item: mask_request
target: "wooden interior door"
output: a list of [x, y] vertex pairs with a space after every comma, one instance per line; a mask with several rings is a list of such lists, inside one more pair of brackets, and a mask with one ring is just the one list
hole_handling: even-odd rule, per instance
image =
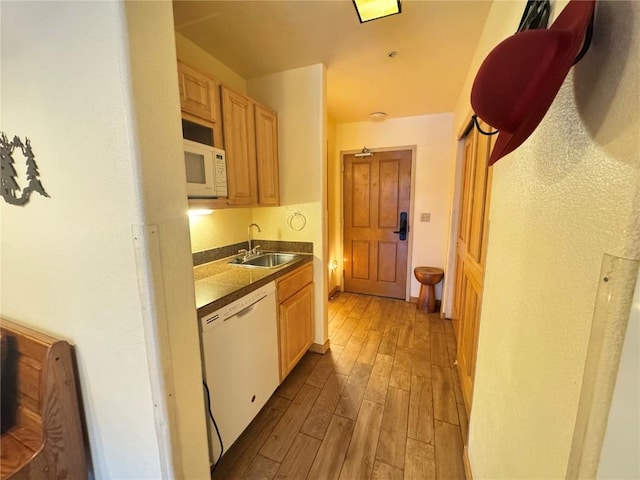
[[[487, 164], [491, 148], [492, 137], [480, 134], [472, 127], [466, 136], [464, 146], [463, 179], [461, 193], [459, 225], [456, 247], [456, 258], [454, 300], [452, 318], [457, 338], [457, 363], [466, 410], [470, 413], [475, 373], [475, 367], [486, 255], [489, 210], [492, 170]], [[482, 129], [490, 129], [485, 124]]]
[[344, 260], [344, 287], [346, 291], [404, 299], [406, 294], [407, 261], [408, 255], [408, 238], [402, 241], [399, 234], [394, 232], [399, 231], [401, 211], [409, 215], [411, 180], [411, 165], [412, 153], [409, 149], [400, 151], [376, 152], [369, 156], [344, 155], [344, 236], [343, 240]]

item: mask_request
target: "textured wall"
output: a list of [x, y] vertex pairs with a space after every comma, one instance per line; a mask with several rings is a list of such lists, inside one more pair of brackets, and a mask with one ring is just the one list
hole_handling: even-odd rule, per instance
[[117, 2], [89, 3], [1, 2], [2, 78], [2, 130], [9, 135], [29, 136], [38, 163], [41, 180], [51, 199], [34, 194], [27, 207], [14, 207], [0, 200], [2, 282], [0, 290], [2, 316], [70, 340], [76, 347], [79, 379], [94, 470], [97, 478], [160, 478], [161, 472], [134, 254], [131, 225], [141, 223], [141, 206], [134, 187], [128, 101], [127, 45], [122, 5]]
[[[560, 478], [565, 476], [579, 407], [602, 259], [605, 254], [637, 259], [640, 248], [640, 199], [639, 58], [638, 28], [640, 5], [634, 2], [598, 2], [593, 44], [587, 56], [572, 70], [541, 125], [524, 145], [494, 166], [488, 253], [469, 441], [469, 452], [474, 478]], [[586, 377], [585, 382], [603, 380]], [[619, 345], [603, 345], [614, 350]], [[608, 405], [594, 405], [603, 410]]]
[[[147, 243], [141, 241], [141, 235], [136, 235], [136, 258], [147, 348], [152, 381], [156, 372], [163, 373], [163, 385], [153, 385], [157, 435], [160, 439], [170, 436], [173, 452], [173, 471], [163, 472], [166, 477], [201, 478], [209, 476], [209, 468], [205, 408], [203, 396], [199, 328], [195, 310], [192, 260], [188, 231], [186, 189], [185, 177], [182, 150], [178, 86], [174, 65], [175, 58], [172, 9], [169, 2], [125, 2], [129, 47], [129, 64], [132, 114], [131, 122], [133, 126], [131, 138], [137, 194], [142, 202], [144, 231], [154, 229], [158, 233], [145, 235]], [[133, 228], [138, 234], [143, 227], [137, 224]]]

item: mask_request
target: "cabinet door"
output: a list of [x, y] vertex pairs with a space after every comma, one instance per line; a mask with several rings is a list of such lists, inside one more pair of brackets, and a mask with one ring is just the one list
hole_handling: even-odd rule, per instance
[[209, 78], [197, 71], [178, 61], [179, 82], [181, 106], [182, 111], [211, 122], [216, 122], [215, 113], [215, 83]]
[[226, 153], [229, 203], [237, 205], [251, 205], [256, 203], [257, 197], [257, 192], [254, 131], [254, 119], [251, 102], [245, 96], [238, 94], [223, 86], [221, 87], [224, 140]]
[[257, 172], [258, 190], [258, 203], [261, 205], [279, 205], [278, 150], [277, 121], [276, 114], [260, 105], [255, 104], [254, 110], [255, 114], [255, 133]]
[[280, 374], [282, 381], [302, 357], [311, 345], [313, 340], [313, 283], [307, 285], [280, 305], [279, 311]]

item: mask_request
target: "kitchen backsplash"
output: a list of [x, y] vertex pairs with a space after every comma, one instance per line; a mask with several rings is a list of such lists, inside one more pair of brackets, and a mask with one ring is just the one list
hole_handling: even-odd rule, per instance
[[[196, 266], [213, 261], [232, 256], [238, 254], [239, 249], [248, 249], [248, 242], [242, 242], [198, 252], [193, 253], [193, 265]], [[259, 245], [261, 251], [293, 252], [300, 253], [313, 253], [313, 242], [275, 241], [271, 240], [253, 239], [253, 246]]]

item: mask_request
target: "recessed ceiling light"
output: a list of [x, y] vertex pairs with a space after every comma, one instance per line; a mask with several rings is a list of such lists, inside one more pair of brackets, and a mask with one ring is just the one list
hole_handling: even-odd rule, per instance
[[379, 121], [385, 119], [387, 115], [385, 112], [377, 111], [378, 112], [373, 112], [369, 114], [370, 118], [375, 121]]
[[387, 53], [387, 55], [389, 58], [393, 58], [397, 56], [398, 52], [396, 51], [391, 51]]

